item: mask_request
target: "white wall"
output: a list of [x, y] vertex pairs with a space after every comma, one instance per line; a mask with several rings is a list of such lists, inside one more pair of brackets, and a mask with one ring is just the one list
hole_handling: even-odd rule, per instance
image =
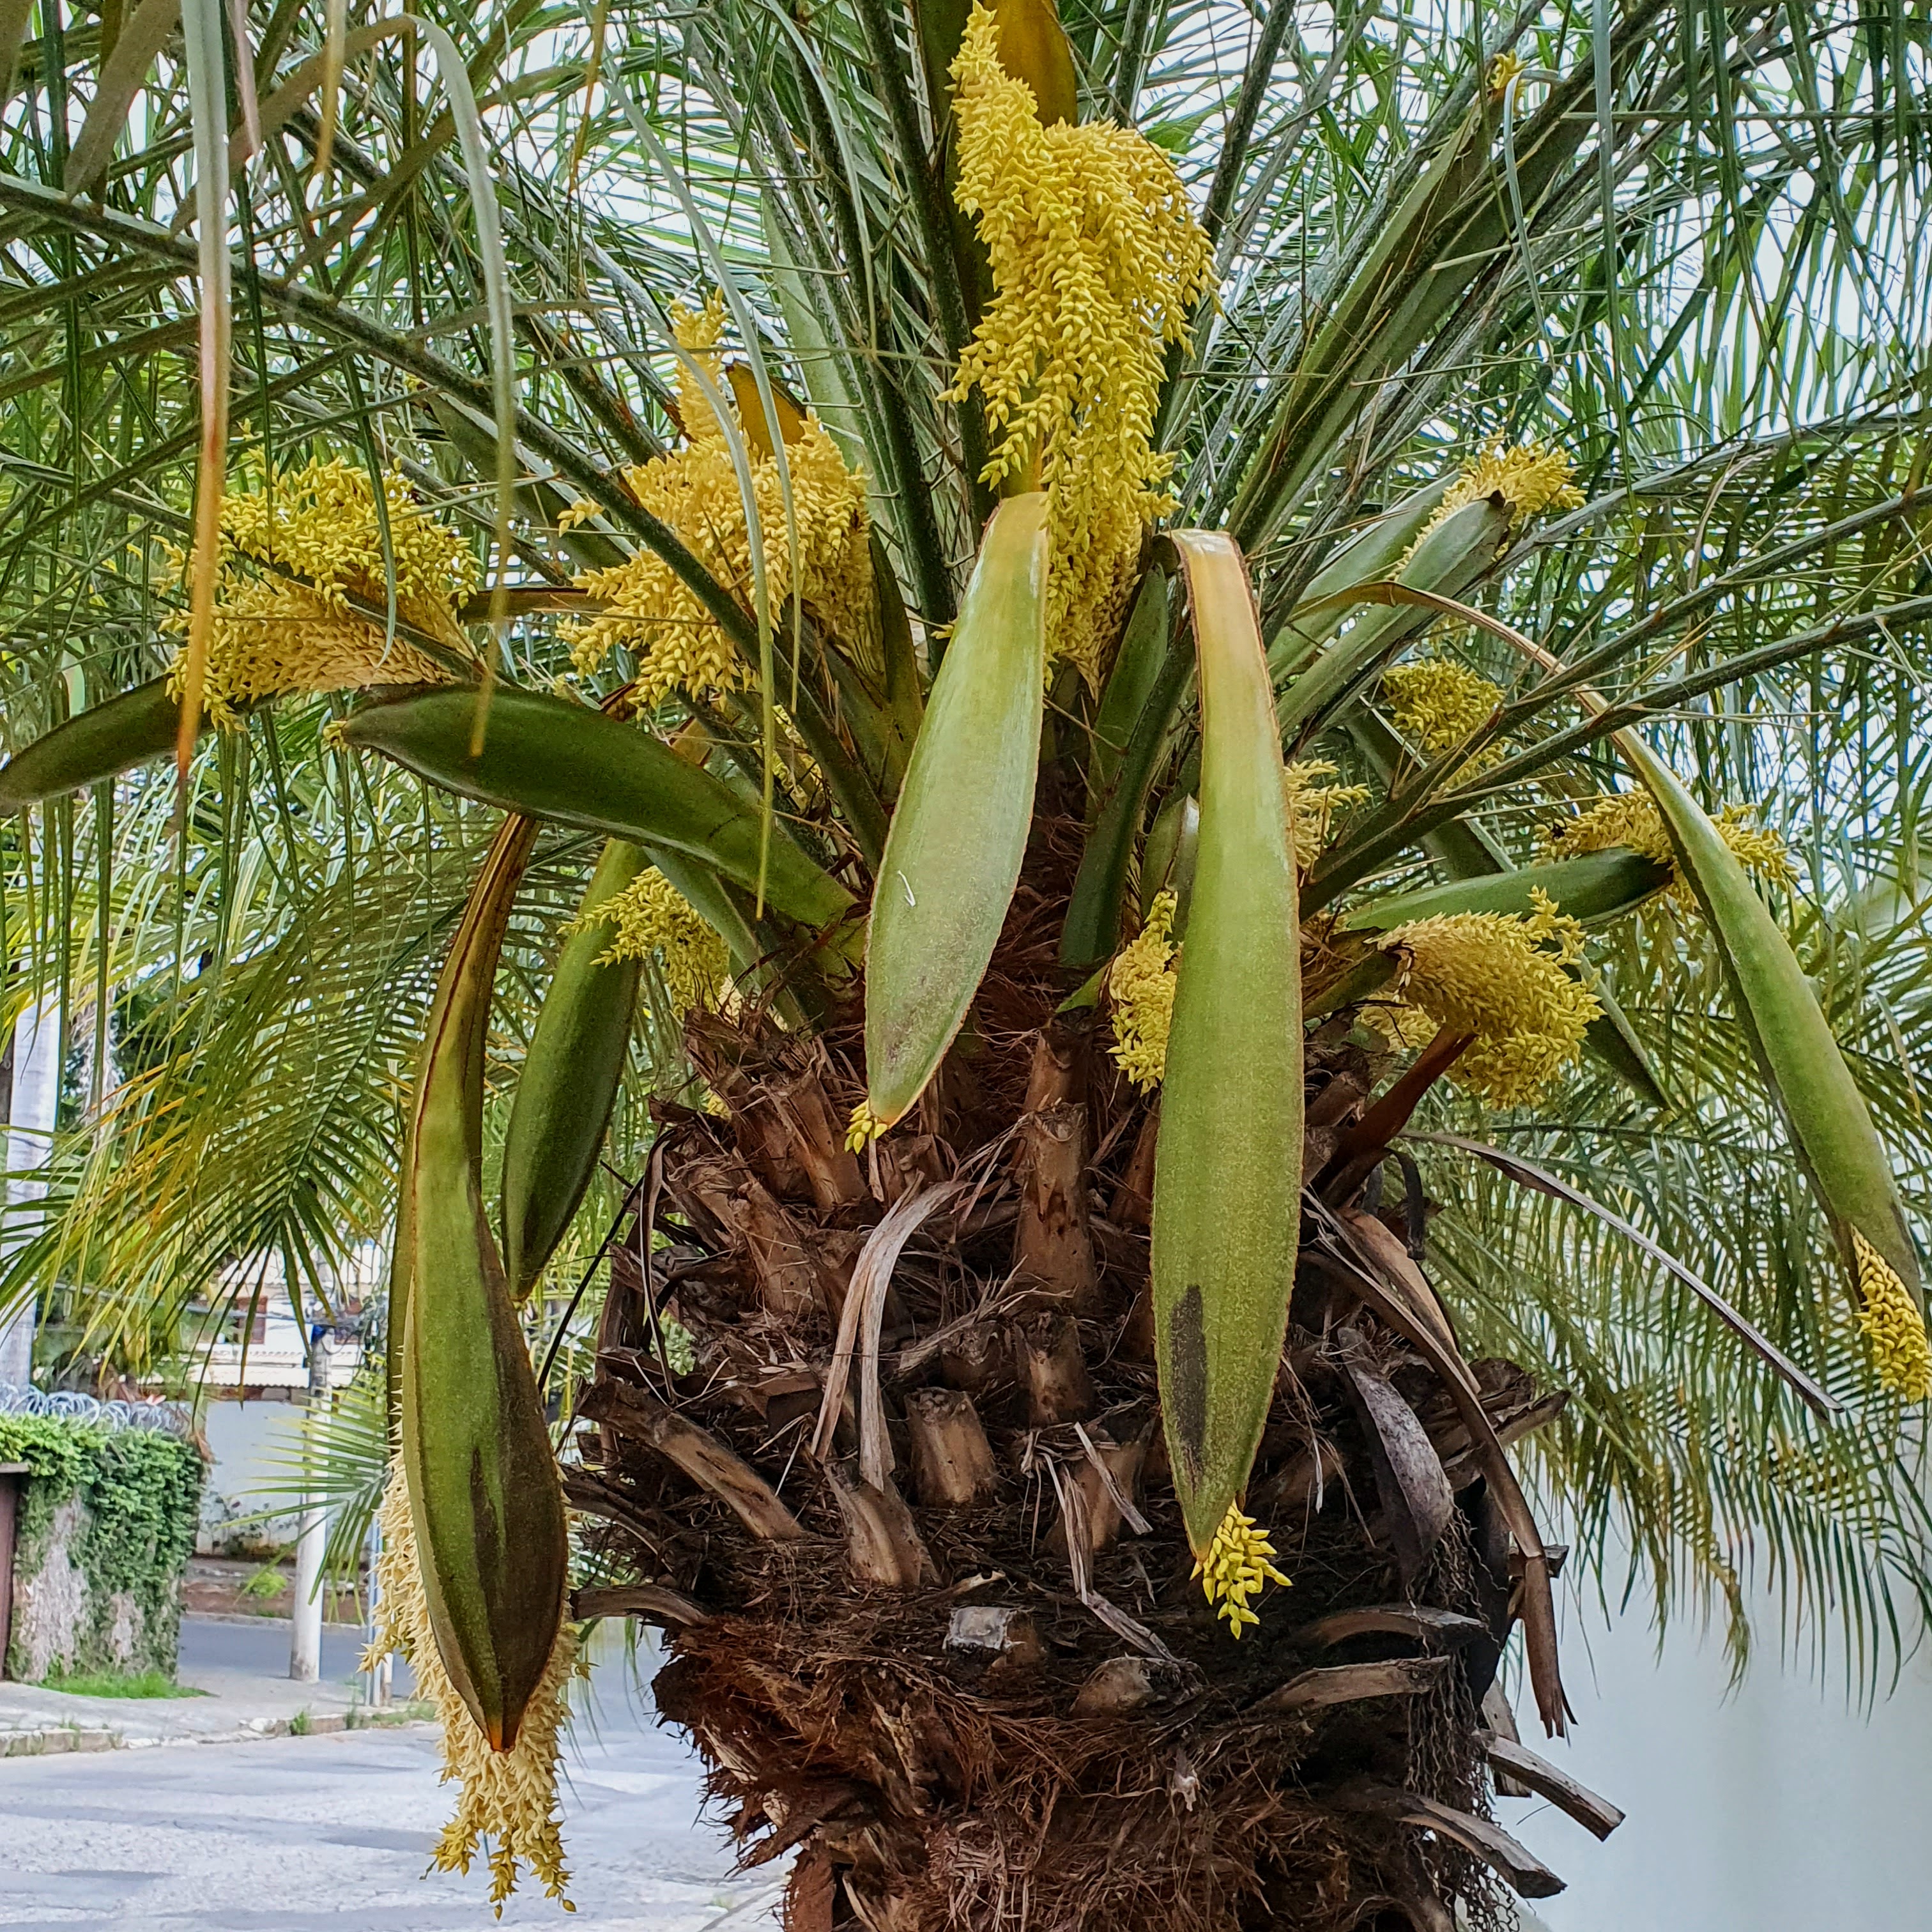
[[1734, 1693], [1720, 1636], [1673, 1626], [1660, 1654], [1642, 1605], [1608, 1627], [1600, 1611], [1564, 1606], [1564, 1676], [1578, 1718], [1570, 1742], [1544, 1741], [1526, 1694], [1516, 1706], [1525, 1743], [1624, 1810], [1627, 1822], [1603, 1845], [1540, 1800], [1499, 1800], [1498, 1819], [1570, 1882], [1566, 1892], [1535, 1907], [1550, 1932], [1908, 1932], [1932, 1924], [1932, 1658], [1922, 1654], [1906, 1664], [1896, 1689], [1865, 1715], [1848, 1706], [1840, 1675], [1821, 1686], [1796, 1658], [1789, 1670], [1780, 1666], [1774, 1606], [1765, 1604], [1757, 1660]]
[[[209, 1400], [200, 1415], [201, 1428], [215, 1460], [206, 1480], [208, 1499], [224, 1498], [251, 1514], [267, 1506], [271, 1500], [259, 1492], [265, 1484], [283, 1484], [291, 1478], [282, 1461], [298, 1453], [304, 1408], [301, 1403], [286, 1401]], [[283, 1510], [277, 1498], [278, 1516], [256, 1532], [275, 1541], [291, 1540], [295, 1532], [293, 1501]], [[213, 1511], [205, 1505], [204, 1524], [210, 1523]], [[212, 1540], [204, 1534], [204, 1550]]]

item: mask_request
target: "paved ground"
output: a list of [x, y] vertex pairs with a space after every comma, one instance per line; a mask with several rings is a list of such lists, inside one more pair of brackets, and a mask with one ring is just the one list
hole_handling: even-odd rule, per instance
[[[446, 1808], [434, 1732], [417, 1728], [0, 1762], [0, 1925], [36, 1932], [74, 1927], [114, 1927], [119, 1932], [444, 1932], [491, 1927], [486, 1874], [422, 1876]], [[574, 1726], [567, 1761], [566, 1826], [578, 1912], [568, 1918], [536, 1891], [512, 1900], [502, 1923], [571, 1932], [763, 1932], [772, 1924], [776, 1886], [768, 1873], [733, 1877], [719, 1833], [698, 1821], [698, 1774], [682, 1743], [652, 1724], [620, 1658], [599, 1667], [592, 1706]]]
[[[0, 1753], [64, 1744], [61, 1732], [76, 1733], [86, 1746], [140, 1745], [260, 1734], [284, 1730], [300, 1714], [340, 1722], [367, 1696], [367, 1681], [356, 1675], [362, 1635], [355, 1627], [326, 1627], [321, 1682], [299, 1684], [289, 1678], [290, 1625], [286, 1621], [188, 1616], [183, 1618], [178, 1675], [182, 1684], [208, 1694], [178, 1699], [143, 1700], [82, 1697], [30, 1684], [0, 1682]], [[395, 1686], [398, 1696], [406, 1695], [410, 1680], [399, 1661]]]

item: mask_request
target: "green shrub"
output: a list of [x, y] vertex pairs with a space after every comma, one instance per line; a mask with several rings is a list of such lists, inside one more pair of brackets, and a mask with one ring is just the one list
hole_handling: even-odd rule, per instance
[[[70, 1499], [78, 1498], [86, 1512], [84, 1530], [68, 1554], [88, 1584], [94, 1627], [82, 1634], [74, 1654], [64, 1660], [68, 1685], [80, 1675], [139, 1678], [150, 1671], [172, 1679], [179, 1627], [178, 1580], [194, 1547], [205, 1469], [194, 1447], [172, 1434], [136, 1430], [112, 1431], [60, 1418], [0, 1414], [0, 1461], [26, 1463], [28, 1468], [16, 1521], [16, 1576], [32, 1576], [45, 1564], [58, 1513]], [[106, 1647], [112, 1599], [118, 1595], [140, 1611], [142, 1634], [140, 1654], [131, 1659], [116, 1658]], [[32, 1676], [20, 1656], [18, 1628], [8, 1657], [10, 1675]]]

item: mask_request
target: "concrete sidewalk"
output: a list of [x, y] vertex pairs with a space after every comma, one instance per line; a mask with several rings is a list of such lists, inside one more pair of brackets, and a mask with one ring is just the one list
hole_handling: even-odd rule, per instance
[[[14, 1756], [194, 1743], [226, 1742], [412, 1720], [422, 1714], [405, 1702], [386, 1713], [366, 1708], [368, 1680], [357, 1673], [363, 1634], [355, 1626], [329, 1626], [324, 1631], [322, 1681], [298, 1684], [287, 1676], [290, 1627], [286, 1620], [190, 1616], [183, 1618], [178, 1676], [182, 1685], [206, 1694], [160, 1700], [82, 1696], [32, 1684], [0, 1682], [0, 1756]], [[398, 1696], [406, 1699], [410, 1681], [398, 1660]]]
[[[428, 1872], [434, 1843], [452, 1806], [434, 1728], [427, 1724], [182, 1750], [124, 1750], [0, 1763], [0, 1927], [16, 1932], [484, 1932], [493, 1925], [488, 1872], [480, 1861], [467, 1875]], [[717, 1820], [701, 1818], [702, 1770], [680, 1737], [656, 1726], [647, 1686], [658, 1658], [647, 1636], [631, 1657], [621, 1628], [603, 1625], [593, 1643], [593, 1675], [574, 1685], [559, 1794], [574, 1914], [568, 1916], [527, 1879], [502, 1915], [506, 1932], [774, 1932], [787, 1861], [739, 1873]], [[200, 1628], [184, 1648], [226, 1642], [225, 1629]]]

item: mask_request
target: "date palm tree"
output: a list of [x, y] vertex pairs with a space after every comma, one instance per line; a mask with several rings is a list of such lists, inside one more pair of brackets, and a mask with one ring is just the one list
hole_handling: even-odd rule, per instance
[[280, 1249], [295, 1282], [352, 1241], [392, 1228], [385, 1602], [442, 1714], [460, 1800], [438, 1858], [565, 1888], [553, 1772], [576, 1622], [627, 1614], [666, 1630], [658, 1708], [691, 1733], [749, 1860], [792, 1856], [791, 1927], [1492, 1924], [1562, 1882], [1495, 1822], [1492, 1794], [1528, 1786], [1602, 1834], [1618, 1815], [1520, 1742], [1500, 1672], [1517, 1656], [1542, 1727], [1564, 1729], [1550, 1511], [1598, 1574], [1620, 1552], [1748, 1636], [1742, 1540], [1764, 1534], [1796, 1587], [1836, 1588], [1854, 1648], [1928, 1598], [1912, 1455], [1932, 1372], [1909, 1207], [1921, 1204], [1916, 640], [1923, 635], [1922, 46], [1903, 14], [1822, 4], [1413, 14], [958, 2], [372, 15], [160, 0], [93, 15], [44, 0], [2, 13], [5, 496], [9, 985], [60, 984], [94, 1028], [97, 1080], [8, 1289], [66, 1295], [98, 1334], [152, 1337], [234, 1256]]

